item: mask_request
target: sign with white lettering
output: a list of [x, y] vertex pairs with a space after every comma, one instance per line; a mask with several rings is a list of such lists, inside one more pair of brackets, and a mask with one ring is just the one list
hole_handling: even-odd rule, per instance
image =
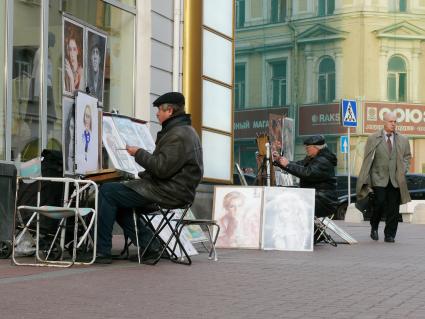
[[345, 133], [347, 131], [341, 124], [340, 107], [338, 103], [331, 103], [333, 104], [310, 105], [301, 105], [298, 110], [298, 122], [299, 136], [313, 135], [315, 134], [338, 135]]
[[280, 117], [288, 115], [289, 107], [282, 107], [280, 108], [267, 108], [236, 111], [234, 113], [234, 135], [235, 139], [244, 139], [242, 138], [251, 139], [256, 138], [256, 134], [259, 133], [269, 132], [269, 124], [270, 114], [274, 114]]
[[395, 112], [397, 119], [397, 125], [396, 130], [403, 134], [411, 136], [425, 136], [425, 105], [421, 104], [411, 104], [403, 103], [403, 104], [372, 102], [365, 102], [365, 111], [363, 116], [364, 120], [363, 133], [372, 133], [382, 128], [384, 123], [383, 118], [384, 114], [391, 111]]

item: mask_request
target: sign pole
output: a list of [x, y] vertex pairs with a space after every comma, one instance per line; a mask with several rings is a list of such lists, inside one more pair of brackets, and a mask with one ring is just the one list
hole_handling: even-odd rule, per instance
[[347, 128], [347, 132], [348, 138], [347, 137], [348, 144], [347, 149], [347, 153], [346, 153], [348, 158], [347, 162], [348, 170], [347, 177], [348, 175], [348, 204], [347, 208], [351, 203], [351, 174], [350, 155], [350, 127]]

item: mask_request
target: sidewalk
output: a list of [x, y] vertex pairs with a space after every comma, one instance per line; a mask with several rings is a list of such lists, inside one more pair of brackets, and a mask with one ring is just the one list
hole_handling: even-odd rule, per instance
[[0, 293], [2, 297], [1, 318], [172, 318], [355, 318], [369, 319], [378, 318], [425, 318], [425, 225], [400, 224], [395, 244], [383, 243], [382, 226], [380, 230], [380, 241], [374, 243], [369, 237], [370, 229], [368, 223], [350, 224], [338, 221], [339, 225], [360, 242], [356, 245], [316, 246], [314, 252], [290, 252], [247, 250], [229, 250], [219, 249], [219, 262], [208, 261], [206, 252], [194, 257], [192, 266], [177, 265], [167, 260], [161, 260], [156, 266], [140, 265], [126, 261], [115, 262], [111, 265], [83, 267], [74, 267], [63, 270], [48, 268], [22, 267], [11, 266], [9, 260], [0, 260]]

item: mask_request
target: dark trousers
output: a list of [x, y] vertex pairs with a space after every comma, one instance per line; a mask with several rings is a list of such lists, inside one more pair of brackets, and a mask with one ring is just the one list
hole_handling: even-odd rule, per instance
[[[97, 252], [104, 255], [111, 255], [112, 241], [112, 232], [115, 221], [120, 225], [126, 235], [135, 243], [136, 239], [133, 218], [133, 208], [142, 208], [152, 203], [133, 190], [118, 182], [102, 184], [99, 190], [98, 217], [97, 242]], [[143, 224], [139, 223], [139, 243], [141, 247], [149, 241], [153, 234], [150, 228]], [[160, 244], [155, 242], [154, 246]]]
[[382, 216], [386, 215], [386, 225], [384, 231], [385, 236], [395, 237], [397, 231], [399, 214], [400, 196], [400, 192], [399, 188], [394, 188], [390, 180], [386, 187], [373, 187], [374, 195], [374, 207], [372, 216], [370, 222], [372, 229], [377, 229]]

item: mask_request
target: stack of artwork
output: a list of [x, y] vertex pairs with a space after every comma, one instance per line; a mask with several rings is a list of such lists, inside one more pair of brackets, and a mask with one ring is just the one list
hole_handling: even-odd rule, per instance
[[214, 196], [213, 219], [217, 220], [221, 228], [217, 242], [217, 247], [226, 248], [247, 248], [271, 250], [313, 251], [313, 238], [315, 189], [308, 189], [281, 187], [258, 187], [216, 186], [214, 190]]
[[79, 174], [83, 175], [89, 172], [98, 170], [101, 162], [100, 156], [99, 119], [100, 112], [98, 107], [103, 105], [107, 39], [107, 35], [93, 26], [87, 25], [70, 16], [63, 16], [62, 71], [62, 95], [63, 119], [62, 130], [64, 174], [69, 175]]
[[126, 145], [135, 146], [142, 148], [153, 154], [155, 148], [155, 144], [148, 128], [146, 124], [140, 121], [124, 116], [104, 113], [103, 120], [102, 140], [113, 166], [117, 169], [136, 175], [145, 169], [136, 163], [134, 157], [130, 156], [126, 150]]

